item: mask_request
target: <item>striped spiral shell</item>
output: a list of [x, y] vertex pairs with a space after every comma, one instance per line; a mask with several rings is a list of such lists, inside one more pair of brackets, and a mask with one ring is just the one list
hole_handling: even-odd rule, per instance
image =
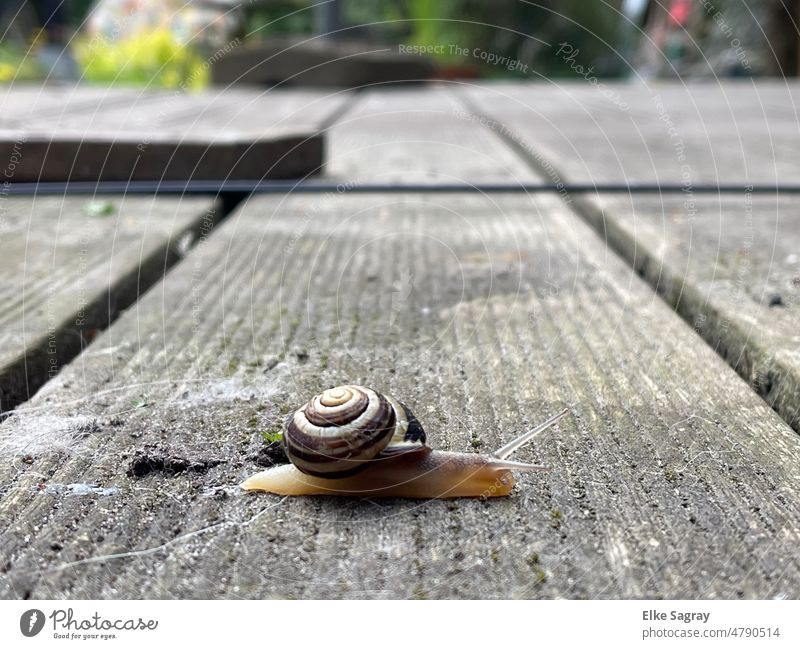
[[287, 419], [283, 439], [288, 458], [302, 472], [319, 477], [338, 478], [355, 474], [386, 456], [425, 447], [425, 432], [411, 411], [399, 401], [368, 388], [356, 385], [345, 385], [329, 389], [317, 395]]

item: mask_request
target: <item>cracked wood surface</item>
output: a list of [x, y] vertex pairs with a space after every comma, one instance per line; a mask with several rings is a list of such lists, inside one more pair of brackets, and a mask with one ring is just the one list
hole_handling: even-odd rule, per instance
[[9, 410], [26, 399], [90, 341], [97, 331], [104, 328], [142, 292], [159, 279], [170, 265], [186, 252], [193, 237], [203, 229], [207, 232], [217, 219], [219, 205], [212, 198], [153, 198], [130, 195], [123, 197], [104, 196], [73, 198], [54, 197], [16, 198], [3, 197], [0, 203], [0, 239], [2, 243], [0, 300], [3, 306], [0, 316], [0, 411]]
[[304, 90], [256, 90], [230, 89], [204, 92], [107, 90], [102, 93], [91, 88], [45, 90], [39, 93], [23, 87], [18, 94], [10, 90], [0, 97], [0, 106], [8, 109], [0, 121], [0, 160], [14, 160], [12, 174], [14, 182], [39, 181], [265, 179], [298, 178], [318, 171], [323, 162], [322, 130], [330, 118], [348, 102], [348, 93]]
[[[795, 551], [800, 533], [800, 439], [669, 307], [556, 198], [433, 194], [337, 196], [317, 204], [314, 196], [252, 198], [190, 254], [55, 379], [0, 427], [3, 453], [0, 593], [7, 597], [797, 597], [800, 592], [800, 562]], [[567, 405], [573, 413], [518, 457], [554, 467], [551, 473], [523, 476], [511, 498], [421, 502], [350, 498], [286, 498], [241, 492], [236, 485], [264, 462], [262, 433], [277, 430], [286, 413], [324, 386], [360, 381], [402, 398], [414, 408], [436, 448], [469, 452], [488, 451]], [[159, 461], [141, 464], [142, 453]]]

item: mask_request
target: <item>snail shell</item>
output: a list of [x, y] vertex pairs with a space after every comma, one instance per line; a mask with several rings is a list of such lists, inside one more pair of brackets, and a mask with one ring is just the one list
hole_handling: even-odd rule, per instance
[[353, 475], [368, 468], [376, 458], [390, 456], [397, 453], [420, 449], [425, 446], [425, 432], [409, 408], [395, 399], [363, 386], [347, 385], [331, 388], [314, 397], [287, 419], [283, 438], [286, 452], [291, 462], [304, 474], [326, 478], [341, 478]]
[[509, 460], [511, 454], [568, 413], [565, 409], [533, 429], [517, 437], [491, 454], [462, 453], [431, 450], [425, 443], [425, 432], [409, 408], [397, 400], [366, 387], [355, 385], [345, 385], [325, 390], [287, 418], [283, 442], [291, 464], [277, 466], [249, 477], [241, 486], [244, 490], [265, 491], [281, 495], [315, 495], [376, 496], [414, 498], [498, 497], [510, 495], [515, 483], [514, 471], [547, 471], [548, 467]]

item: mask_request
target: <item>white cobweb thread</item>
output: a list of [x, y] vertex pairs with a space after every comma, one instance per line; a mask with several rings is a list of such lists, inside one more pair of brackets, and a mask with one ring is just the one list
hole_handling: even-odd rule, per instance
[[0, 457], [11, 457], [21, 455], [34, 455], [45, 452], [72, 452], [76, 441], [98, 430], [97, 422], [93, 417], [78, 415], [64, 416], [54, 415], [28, 414], [18, 411], [4, 426], [0, 426]]

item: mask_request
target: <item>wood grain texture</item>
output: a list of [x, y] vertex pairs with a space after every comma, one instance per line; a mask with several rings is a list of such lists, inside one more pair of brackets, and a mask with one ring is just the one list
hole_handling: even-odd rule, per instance
[[751, 385], [796, 430], [800, 431], [800, 252], [800, 201], [794, 198], [755, 196], [746, 193], [740, 196], [711, 197], [633, 196], [598, 195], [584, 205], [584, 213], [606, 231], [618, 250]]
[[[325, 127], [328, 119], [349, 100], [345, 92], [265, 90], [216, 90], [203, 93], [155, 92], [107, 91], [106, 95], [98, 95], [96, 90], [76, 89], [64, 99], [62, 90], [52, 98], [39, 97], [34, 111], [25, 119], [13, 112], [0, 134], [0, 161], [14, 160], [11, 178], [16, 182], [39, 181], [151, 180], [299, 178], [318, 171], [323, 161], [323, 142], [319, 131]], [[10, 91], [3, 100], [14, 105], [20, 104]]]
[[484, 182], [529, 182], [537, 180], [537, 175], [520, 162], [519, 158], [492, 133], [478, 125], [473, 117], [446, 87], [434, 85], [421, 89], [410, 89], [406, 87], [369, 89], [359, 94], [357, 102], [327, 133], [329, 146], [325, 174], [346, 184], [380, 183], [469, 184]]
[[0, 244], [3, 252], [0, 265], [3, 281], [0, 291], [0, 410], [5, 411], [28, 399], [44, 381], [53, 376], [92, 339], [98, 330], [105, 328], [189, 248], [194, 237], [202, 231], [207, 234], [219, 218], [219, 205], [211, 198], [189, 198], [113, 197], [99, 196], [92, 198], [37, 197], [32, 199], [3, 197], [0, 203]]
[[796, 152], [800, 146], [800, 88], [795, 82], [742, 80], [709, 83], [614, 83], [603, 81], [597, 84], [583, 82], [519, 84], [509, 83], [463, 86], [457, 89], [476, 111], [494, 121], [492, 128], [501, 134], [505, 126], [531, 154], [539, 155], [554, 169], [548, 174], [564, 182], [604, 184], [650, 182], [684, 184], [689, 187], [703, 183], [737, 183], [798, 184], [800, 165]]
[[[800, 252], [797, 199], [755, 196], [745, 188], [755, 182], [796, 183], [798, 172], [795, 152], [800, 136], [796, 114], [797, 86], [775, 82], [752, 85], [748, 82], [724, 84], [716, 87], [670, 84], [650, 90], [612, 86], [628, 103], [630, 114], [612, 121], [607, 108], [595, 112], [599, 100], [594, 90], [569, 86], [540, 98], [528, 88], [508, 87], [513, 100], [502, 105], [485, 89], [469, 90], [466, 101], [477, 111], [497, 119], [492, 127], [510, 141], [519, 143], [518, 151], [545, 180], [555, 177], [564, 182], [653, 179], [681, 183], [685, 190], [678, 196], [607, 194], [569, 196], [569, 202], [618, 251], [796, 430], [800, 430], [800, 312], [797, 305], [800, 276], [797, 259]], [[582, 132], [609, 137], [607, 148], [578, 138], [574, 146], [586, 156], [581, 160], [559, 154], [546, 140], [554, 130], [537, 129], [537, 116], [530, 122], [521, 119], [524, 112], [555, 117], [559, 114], [572, 125], [560, 133], [565, 137]], [[627, 117], [653, 121], [646, 111], [648, 102], [657, 117], [660, 110], [652, 98], [659, 97], [670, 122], [662, 122], [659, 129], [676, 129], [666, 137], [646, 128], [631, 129]], [[696, 179], [741, 184], [744, 189], [740, 195], [711, 197], [693, 193]], [[642, 135], [640, 151], [629, 139], [635, 131]], [[568, 104], [567, 95], [574, 97], [573, 111], [555, 109]], [[685, 146], [679, 159], [678, 141]]]
[[[668, 306], [555, 197], [433, 195], [254, 197], [191, 253], [52, 382], [0, 427], [1, 469], [0, 593], [5, 597], [298, 597], [611, 598], [796, 597], [800, 594], [800, 562], [795, 551], [800, 535], [800, 439]], [[236, 485], [259, 467], [264, 432], [278, 429], [287, 412], [323, 387], [350, 381], [366, 383], [402, 398], [415, 410], [437, 448], [467, 452], [489, 451], [567, 405], [573, 414], [518, 456], [554, 467], [552, 473], [524, 476], [509, 499], [412, 502], [402, 500], [297, 498], [242, 493]]]
[[46, 124], [47, 120], [58, 121], [70, 114], [85, 115], [136, 102], [144, 102], [146, 95], [156, 101], [164, 99], [166, 93], [158, 90], [143, 94], [140, 89], [130, 88], [109, 88], [85, 86], [27, 84], [21, 83], [0, 87], [0, 129], [24, 128], [28, 123]]

